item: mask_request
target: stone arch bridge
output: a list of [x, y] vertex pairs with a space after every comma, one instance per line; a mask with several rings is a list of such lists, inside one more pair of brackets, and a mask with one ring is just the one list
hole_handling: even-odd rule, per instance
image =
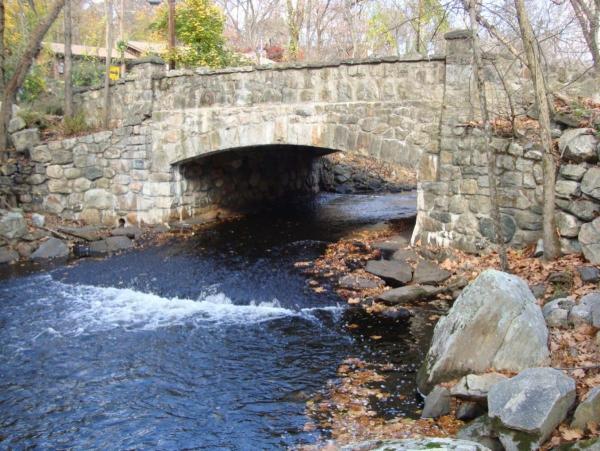
[[[31, 173], [16, 189], [20, 202], [27, 209], [53, 212], [66, 218], [81, 219], [89, 223], [115, 224], [120, 218], [132, 223], [159, 223], [190, 216], [210, 217], [227, 208], [249, 200], [259, 201], [289, 191], [315, 190], [314, 157], [333, 151], [351, 152], [415, 168], [418, 178], [418, 223], [415, 237], [443, 244], [461, 243], [472, 247], [486, 238], [485, 221], [489, 221], [484, 152], [470, 151], [479, 138], [463, 126], [473, 115], [470, 33], [454, 32], [447, 34], [446, 54], [427, 58], [389, 58], [321, 64], [297, 64], [267, 67], [165, 72], [164, 63], [152, 60], [140, 61], [124, 79], [111, 87], [111, 130], [43, 144], [31, 149]], [[523, 186], [523, 174], [531, 172], [537, 162], [515, 154], [508, 187], [514, 190], [504, 207], [515, 210], [528, 209], [535, 201], [536, 185]], [[93, 124], [103, 116], [102, 89], [92, 89], [76, 94], [76, 108]], [[527, 198], [518, 205], [514, 199]]]

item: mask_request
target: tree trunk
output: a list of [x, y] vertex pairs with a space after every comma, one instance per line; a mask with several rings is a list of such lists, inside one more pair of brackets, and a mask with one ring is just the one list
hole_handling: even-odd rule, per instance
[[72, 74], [72, 29], [71, 0], [66, 0], [64, 10], [64, 83], [65, 99], [64, 116], [68, 118], [73, 116], [73, 97]]
[[524, 4], [524, 0], [514, 0], [524, 48], [534, 87], [534, 92], [539, 114], [540, 135], [543, 148], [543, 173], [544, 177], [543, 190], [543, 225], [544, 259], [551, 260], [560, 256], [560, 246], [556, 230], [555, 217], [555, 192], [556, 164], [552, 150], [552, 141], [550, 129], [550, 113], [544, 75], [541, 69], [539, 50]]
[[24, 81], [35, 59], [38, 55], [41, 49], [42, 40], [51, 26], [57, 18], [65, 3], [65, 0], [56, 0], [54, 4], [50, 7], [48, 14], [38, 24], [30, 35], [29, 41], [22, 56], [17, 64], [14, 73], [5, 86], [2, 104], [0, 112], [0, 151], [6, 151], [8, 144], [7, 127], [11, 117], [12, 109], [12, 104], [15, 102], [17, 93]]
[[105, 71], [104, 84], [104, 111], [103, 124], [105, 129], [108, 129], [110, 125], [110, 103], [111, 99], [110, 92], [110, 71], [112, 52], [112, 0], [105, 0], [106, 26], [106, 40], [105, 44], [106, 48]]
[[467, 7], [469, 12], [471, 26], [473, 34], [472, 41], [473, 57], [473, 62], [479, 100], [480, 110], [484, 125], [485, 140], [487, 156], [487, 167], [489, 183], [490, 199], [490, 209], [494, 232], [493, 235], [499, 252], [501, 267], [503, 271], [508, 271], [508, 263], [505, 243], [501, 228], [500, 213], [497, 192], [496, 161], [496, 153], [492, 145], [492, 132], [488, 109], [483, 72], [483, 63], [481, 51], [479, 43], [478, 32], [477, 10], [480, 7], [476, 4], [477, 0], [463, 0], [463, 4], [468, 3]]
[[422, 32], [421, 27], [423, 11], [423, 0], [418, 0], [417, 22], [416, 27], [415, 49], [418, 54], [421, 54], [422, 50], [421, 48]]
[[0, 0], [0, 94], [2, 95], [4, 94], [5, 80], [5, 63], [4, 59], [5, 51], [4, 45], [5, 13], [5, 9], [4, 0]]
[[586, 4], [584, 0], [571, 0], [570, 2], [580, 26], [582, 33], [592, 57], [593, 65], [596, 70], [600, 70], [600, 1], [590, 2], [590, 5]]

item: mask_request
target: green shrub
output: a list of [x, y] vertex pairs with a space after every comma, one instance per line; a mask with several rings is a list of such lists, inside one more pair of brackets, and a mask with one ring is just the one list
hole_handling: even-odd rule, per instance
[[85, 117], [82, 113], [78, 113], [70, 117], [64, 117], [62, 125], [62, 131], [65, 136], [75, 135], [87, 132], [91, 130], [91, 127], [87, 123]]
[[41, 112], [30, 109], [20, 109], [18, 114], [25, 122], [28, 128], [38, 128], [42, 130], [47, 128], [50, 126], [50, 122], [46, 114]]

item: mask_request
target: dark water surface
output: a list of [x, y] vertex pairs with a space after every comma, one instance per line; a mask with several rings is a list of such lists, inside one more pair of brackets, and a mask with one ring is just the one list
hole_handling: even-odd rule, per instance
[[[415, 208], [414, 193], [375, 196], [319, 195], [313, 203], [217, 226], [195, 237], [175, 239], [164, 245], [138, 250], [102, 260], [82, 260], [73, 265], [27, 275], [5, 275], [0, 285], [0, 448], [81, 449], [279, 449], [316, 440], [321, 432], [303, 433], [305, 397], [322, 389], [344, 358], [358, 355], [391, 358], [408, 365], [421, 356], [419, 331], [398, 330], [394, 342], [374, 344], [347, 333], [343, 326], [343, 302], [333, 294], [316, 294], [306, 286], [306, 278], [293, 262], [318, 257], [329, 242], [360, 227], [391, 218], [412, 216]], [[399, 380], [410, 391], [415, 390], [410, 382]], [[399, 412], [412, 407], [399, 405]]]

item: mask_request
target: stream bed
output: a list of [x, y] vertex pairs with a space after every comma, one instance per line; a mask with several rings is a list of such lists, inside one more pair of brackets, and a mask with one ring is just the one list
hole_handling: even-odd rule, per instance
[[231, 450], [284, 449], [318, 440], [328, 434], [324, 430], [305, 431], [305, 401], [336, 377], [337, 366], [348, 356], [404, 364], [408, 371], [391, 376], [388, 389], [403, 393], [402, 402], [376, 407], [383, 416], [413, 415], [420, 404], [414, 388], [414, 369], [424, 355], [431, 331], [416, 319], [374, 341], [345, 329], [345, 304], [334, 292], [316, 293], [308, 287], [305, 275], [293, 263], [318, 258], [327, 244], [363, 227], [390, 219], [414, 216], [416, 200], [414, 193], [378, 195], [319, 195], [310, 202], [215, 226], [195, 236], [169, 239], [166, 243], [103, 259], [78, 260], [66, 266], [19, 273], [13, 269], [0, 271], [0, 448], [83, 449], [190, 449]]

